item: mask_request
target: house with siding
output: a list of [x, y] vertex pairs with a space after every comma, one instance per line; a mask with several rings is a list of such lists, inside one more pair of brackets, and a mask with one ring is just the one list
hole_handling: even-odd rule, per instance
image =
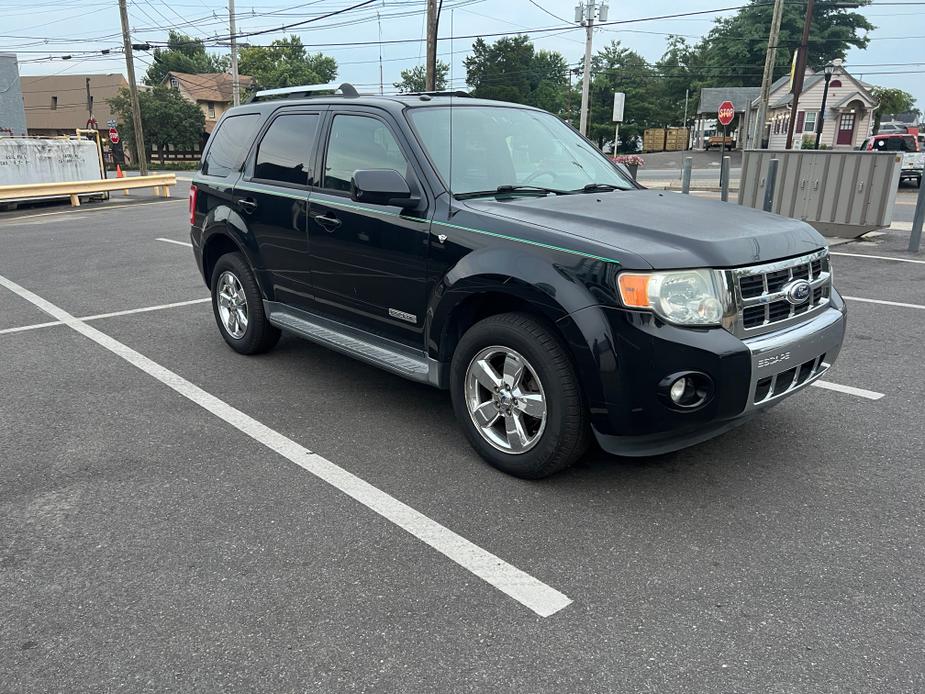
[[91, 127], [94, 120], [104, 140], [108, 134], [108, 121], [116, 118], [107, 101], [118, 94], [119, 89], [129, 85], [121, 73], [106, 74], [81, 74], [30, 76], [21, 76], [22, 94], [25, 106], [26, 120], [29, 135], [44, 136], [73, 135], [76, 129]]
[[[871, 132], [878, 103], [871, 90], [871, 86], [851, 76], [844, 68], [841, 61], [833, 61], [835, 68], [830, 81], [819, 146], [835, 149], [856, 149]], [[794, 127], [793, 149], [801, 148], [804, 138], [814, 141], [817, 126], [821, 111], [825, 82], [823, 71], [806, 70], [803, 89], [798, 101], [797, 119]], [[785, 149], [793, 97], [790, 89], [789, 75], [774, 82], [771, 87], [764, 136], [769, 149]], [[757, 114], [758, 98], [751, 103], [751, 115]]]
[[[194, 74], [171, 71], [164, 77], [164, 83], [178, 90], [183, 97], [199, 106], [205, 116], [205, 134], [210, 134], [225, 111], [233, 106], [233, 87], [232, 76], [227, 73], [204, 73]], [[241, 95], [254, 84], [253, 78], [248, 76], [240, 75], [239, 80]]]

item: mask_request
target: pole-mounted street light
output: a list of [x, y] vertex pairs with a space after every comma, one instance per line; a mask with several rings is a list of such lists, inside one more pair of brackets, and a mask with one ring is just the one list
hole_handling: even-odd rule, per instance
[[814, 148], [818, 150], [819, 146], [825, 117], [827, 99], [829, 88], [829, 84], [832, 76], [837, 66], [832, 62], [828, 62], [824, 68], [824, 78], [825, 82], [820, 111], [816, 127], [815, 144]]

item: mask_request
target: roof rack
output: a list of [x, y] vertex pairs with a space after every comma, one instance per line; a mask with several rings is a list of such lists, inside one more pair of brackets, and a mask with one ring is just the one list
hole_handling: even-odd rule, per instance
[[472, 98], [470, 93], [463, 90], [457, 90], [453, 91], [429, 91], [411, 92], [403, 94], [405, 96], [447, 96], [468, 98]]
[[357, 97], [359, 94], [353, 85], [348, 83], [343, 83], [339, 85], [332, 83], [329, 84], [296, 86], [257, 91], [250, 102], [262, 101], [276, 97], [293, 98], [301, 98], [309, 96], [317, 92], [338, 92], [345, 97]]

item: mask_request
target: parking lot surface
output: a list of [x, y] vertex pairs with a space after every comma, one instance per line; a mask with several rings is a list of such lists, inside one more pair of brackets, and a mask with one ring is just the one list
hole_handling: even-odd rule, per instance
[[78, 208], [41, 207], [0, 215], [0, 668], [0, 691], [460, 692], [925, 692], [925, 464], [925, 378], [925, 257], [906, 254], [907, 231], [833, 248], [836, 285], [849, 299], [849, 333], [839, 360], [824, 381], [721, 437], [678, 453], [647, 459], [616, 459], [592, 450], [577, 467], [541, 482], [518, 481], [484, 464], [466, 444], [445, 393], [395, 377], [288, 335], [263, 357], [240, 357], [222, 342], [190, 251], [183, 181], [170, 200], [132, 198]]

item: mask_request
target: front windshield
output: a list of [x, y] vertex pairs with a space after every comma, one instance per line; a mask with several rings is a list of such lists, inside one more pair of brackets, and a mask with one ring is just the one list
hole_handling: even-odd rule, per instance
[[[410, 117], [422, 143], [439, 173], [454, 195], [493, 191], [502, 186], [534, 186], [564, 191], [580, 190], [591, 183], [628, 190], [635, 186], [608, 160], [559, 119], [549, 113], [519, 108], [481, 105], [476, 106], [432, 107], [410, 109]], [[451, 128], [453, 135], [451, 147], [449, 135]]]

